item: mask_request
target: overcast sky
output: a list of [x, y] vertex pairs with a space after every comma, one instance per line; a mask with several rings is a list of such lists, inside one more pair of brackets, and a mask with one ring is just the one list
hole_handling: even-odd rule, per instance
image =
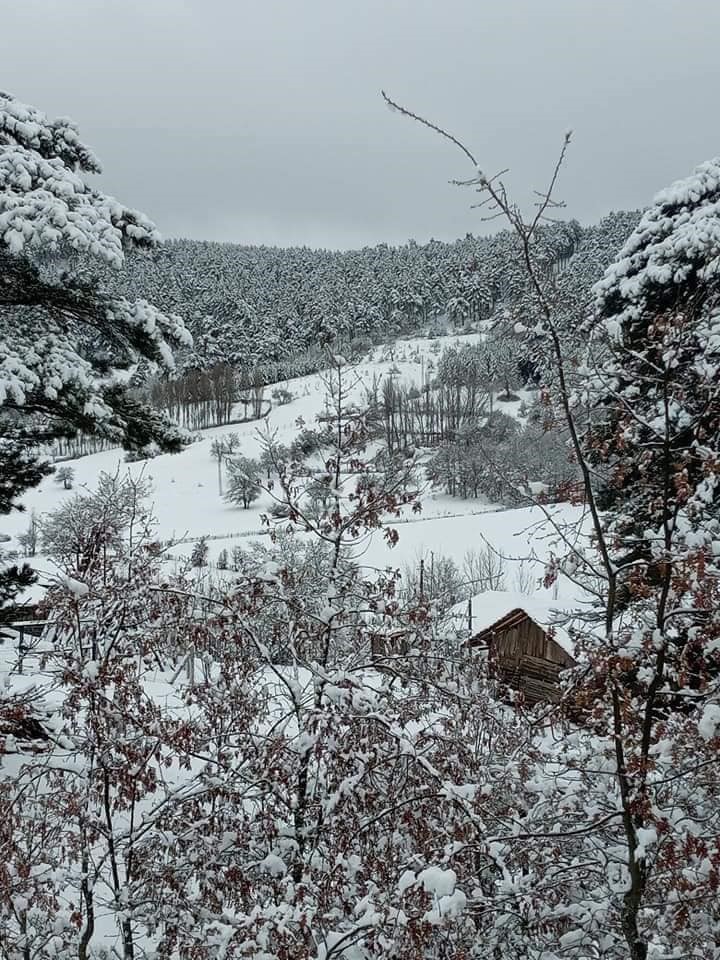
[[0, 87], [52, 115], [71, 115], [104, 164], [103, 188], [153, 217], [164, 235], [265, 244], [348, 247], [485, 233], [470, 192], [448, 185], [449, 178], [470, 176], [470, 166], [449, 144], [384, 107], [379, 89], [448, 128], [472, 148], [485, 172], [510, 166], [510, 184], [522, 200], [545, 182], [567, 128], [575, 131], [560, 189], [569, 216], [591, 223], [610, 210], [643, 206], [658, 189], [720, 152], [720, 2], [712, 0], [136, 0], [2, 0]]

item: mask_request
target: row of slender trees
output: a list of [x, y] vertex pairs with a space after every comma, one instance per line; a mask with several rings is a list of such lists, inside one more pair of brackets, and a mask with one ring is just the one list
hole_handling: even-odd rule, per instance
[[435, 375], [420, 387], [400, 383], [392, 374], [381, 381], [376, 378], [367, 391], [367, 401], [374, 417], [381, 424], [385, 445], [390, 453], [409, 446], [436, 446], [453, 440], [460, 431], [475, 428], [486, 417], [492, 414], [498, 399], [516, 399], [511, 391], [521, 382], [517, 356], [507, 341], [492, 339], [479, 343], [448, 347], [439, 358]]
[[[150, 384], [147, 393], [152, 403], [175, 421], [192, 430], [224, 425], [247, 419], [259, 419], [267, 409], [264, 394], [265, 384], [261, 369], [236, 368], [226, 363], [219, 363], [205, 370], [190, 370], [179, 376], [153, 380]], [[242, 414], [238, 415], [236, 408], [239, 403], [242, 407]]]

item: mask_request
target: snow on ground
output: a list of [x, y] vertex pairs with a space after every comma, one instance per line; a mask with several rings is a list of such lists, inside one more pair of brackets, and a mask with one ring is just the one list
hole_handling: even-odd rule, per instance
[[361, 562], [368, 566], [401, 568], [406, 564], [413, 564], [423, 557], [427, 568], [441, 557], [450, 557], [461, 570], [466, 553], [487, 548], [504, 563], [504, 585], [508, 591], [531, 593], [541, 602], [570, 609], [579, 601], [578, 587], [561, 574], [551, 590], [543, 589], [542, 583], [546, 563], [551, 555], [560, 556], [566, 553], [567, 547], [562, 538], [570, 528], [587, 529], [581, 508], [560, 504], [545, 508], [533, 507], [508, 510], [490, 509], [482, 513], [451, 517], [440, 517], [397, 525], [400, 538], [398, 546], [391, 550], [379, 536], [372, 537], [363, 553]]
[[[204, 430], [201, 439], [179, 454], [161, 456], [145, 462], [126, 464], [121, 450], [110, 450], [67, 462], [75, 471], [75, 489], [95, 488], [99, 472], [128, 471], [137, 478], [141, 473], [154, 484], [153, 508], [160, 540], [209, 537], [211, 563], [220, 551], [262, 534], [261, 517], [273, 505], [270, 495], [264, 493], [248, 511], [224, 501], [218, 493], [218, 466], [209, 453], [213, 437], [232, 431], [240, 436], [240, 454], [256, 458], [260, 451], [263, 420]], [[510, 586], [519, 558], [534, 554], [543, 561], [548, 553], [547, 543], [528, 531], [530, 527], [543, 519], [541, 510], [492, 512], [498, 508], [484, 500], [465, 501], [425, 490], [422, 499], [422, 513], [395, 524], [401, 538], [397, 547], [391, 550], [380, 535], [370, 539], [362, 555], [362, 562], [374, 567], [400, 567], [423, 554], [447, 555], [460, 564], [467, 549], [481, 549], [487, 540], [504, 555], [515, 557], [509, 565]], [[480, 334], [429, 339], [417, 338], [375, 348], [368, 358], [347, 368], [347, 383], [356, 380], [350, 400], [361, 401], [373, 382], [391, 376], [404, 383], [421, 383], [446, 347], [480, 340]], [[296, 399], [286, 405], [274, 406], [265, 421], [281, 443], [291, 443], [301, 423], [314, 428], [316, 416], [325, 409], [326, 387], [321, 373], [284, 382]], [[29, 512], [50, 513], [71, 495], [50, 477], [23, 499], [27, 512], [3, 518], [3, 530], [15, 537], [27, 528]], [[36, 567], [50, 574], [52, 566], [42, 558], [35, 558]], [[519, 401], [502, 405], [502, 409], [517, 417]], [[188, 555], [193, 546], [187, 542], [173, 552]], [[565, 515], [570, 508], [552, 508]]]
[[[110, 450], [62, 463], [75, 470], [75, 487], [94, 486], [100, 472], [130, 471], [136, 477], [142, 472], [153, 481], [156, 493], [154, 506], [161, 538], [212, 535], [258, 529], [260, 515], [266, 512], [271, 502], [268, 497], [262, 498], [247, 511], [224, 502], [218, 495], [217, 463], [210, 457], [210, 446], [214, 437], [230, 432], [237, 433], [241, 440], [240, 455], [256, 457], [261, 451], [260, 431], [264, 426], [264, 420], [207, 429], [201, 432], [202, 439], [179, 454], [159, 456], [150, 461], [126, 464], [122, 450]], [[399, 382], [419, 383], [430, 359], [438, 360], [432, 352], [436, 343], [441, 350], [458, 342], [478, 341], [480, 334], [457, 337], [400, 341], [394, 349], [384, 347], [376, 348], [371, 358], [348, 367], [347, 380], [359, 379], [348, 400], [360, 401], [375, 379], [394, 375]], [[298, 420], [302, 420], [307, 427], [315, 427], [315, 416], [324, 412], [326, 389], [322, 373], [282, 382], [296, 398], [290, 403], [273, 407], [266, 419], [269, 429], [277, 432], [277, 442], [289, 443], [299, 431]], [[33, 509], [41, 513], [52, 511], [70, 495], [50, 477], [26, 495], [23, 502], [28, 512]], [[2, 521], [3, 531], [15, 536], [27, 527], [27, 514], [14, 513]], [[236, 415], [242, 415], [242, 404], [237, 404]], [[393, 367], [400, 372], [392, 375]]]

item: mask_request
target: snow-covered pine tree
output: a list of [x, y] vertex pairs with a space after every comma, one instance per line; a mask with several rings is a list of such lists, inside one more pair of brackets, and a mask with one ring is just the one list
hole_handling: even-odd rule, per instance
[[193, 548], [190, 559], [190, 563], [193, 568], [199, 569], [207, 565], [207, 561], [209, 550], [207, 539], [203, 537], [196, 542]]
[[69, 119], [53, 119], [9, 95], [0, 92], [0, 439], [3, 449], [0, 471], [0, 512], [8, 512], [26, 489], [37, 484], [49, 470], [32, 451], [35, 445], [80, 431], [99, 434], [135, 450], [154, 444], [166, 450], [179, 450], [184, 438], [168, 419], [128, 394], [121, 374], [142, 357], [169, 371], [173, 366], [172, 346], [191, 345], [191, 338], [179, 317], [162, 313], [145, 300], [132, 301], [106, 292], [90, 271], [90, 264], [121, 268], [126, 248], [151, 248], [160, 238], [152, 222], [85, 183], [84, 175], [101, 172], [99, 161], [79, 137], [77, 128]]
[[720, 353], [720, 159], [700, 165], [692, 175], [659, 193], [597, 287], [587, 396], [594, 408], [593, 423], [585, 438], [590, 460], [606, 474], [600, 502], [608, 512], [608, 533], [622, 545], [620, 553], [634, 576], [659, 583], [668, 562], [675, 562], [677, 549], [712, 552], [712, 545], [720, 536], [720, 495], [718, 453], [720, 446], [720, 399], [717, 392]]
[[720, 360], [720, 159], [708, 161], [658, 194], [596, 287], [591, 342], [583, 375], [590, 424], [583, 437], [583, 455], [601, 481], [591, 484], [601, 513], [595, 533], [606, 554], [605, 636], [588, 640], [594, 717], [603, 717], [611, 742], [594, 744], [592, 765], [603, 753], [614, 766], [625, 839], [616, 842], [624, 870], [622, 899], [618, 898], [619, 923], [632, 960], [672, 951], [720, 956], [720, 917], [715, 903], [720, 874], [720, 812], [714, 799], [720, 776], [717, 747], [720, 742], [720, 403], [716, 385]]

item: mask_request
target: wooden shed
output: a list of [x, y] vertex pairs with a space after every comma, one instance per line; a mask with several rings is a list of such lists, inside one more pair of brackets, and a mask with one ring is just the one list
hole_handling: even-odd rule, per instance
[[409, 651], [409, 638], [407, 629], [397, 628], [383, 630], [379, 629], [369, 630], [367, 634], [370, 641], [371, 657], [375, 660], [405, 654]]
[[0, 756], [15, 753], [37, 753], [46, 749], [50, 744], [50, 737], [42, 721], [47, 719], [40, 714], [35, 715], [20, 698], [15, 700], [11, 697], [6, 697], [0, 704]]
[[[508, 597], [505, 612], [497, 617], [499, 593], [488, 597], [482, 593], [472, 602], [480, 608], [477, 615], [470, 615], [471, 634], [467, 644], [472, 648], [487, 649], [491, 672], [508, 686], [523, 693], [527, 702], [533, 704], [541, 701], [557, 702], [559, 698], [559, 673], [575, 665], [570, 637], [560, 617], [546, 605], [531, 597], [526, 598]], [[479, 628], [484, 605], [492, 617], [489, 623]]]

